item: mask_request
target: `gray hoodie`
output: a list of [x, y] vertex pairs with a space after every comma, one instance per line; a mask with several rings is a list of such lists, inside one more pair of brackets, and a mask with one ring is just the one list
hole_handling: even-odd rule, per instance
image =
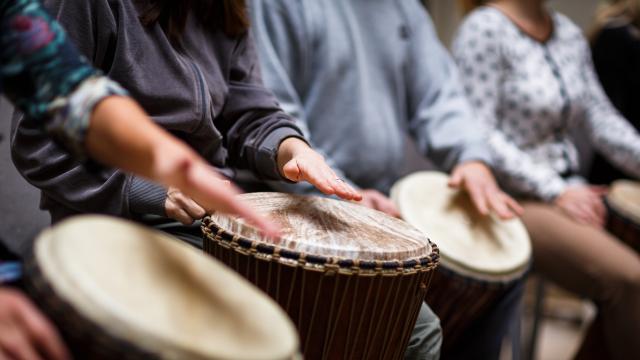
[[[262, 179], [281, 179], [275, 160], [278, 145], [284, 138], [292, 136], [301, 137], [301, 132], [291, 119], [281, 111], [275, 97], [263, 87], [255, 50], [251, 37], [231, 38], [219, 31], [214, 33], [206, 31], [195, 21], [188, 22], [181, 44], [172, 46], [159, 25], [147, 28], [142, 25], [133, 0], [54, 0], [45, 2], [68, 32], [69, 36], [95, 65], [125, 87], [153, 118], [160, 125], [185, 141], [215, 166], [247, 169]], [[38, 125], [30, 119], [15, 116], [12, 140], [13, 159], [21, 174], [31, 183], [42, 190], [42, 207], [51, 212], [54, 222], [74, 213], [96, 212], [128, 217], [150, 214], [164, 216], [165, 189], [148, 181], [113, 169], [97, 167], [92, 171], [68, 155], [48, 138], [35, 131]]]
[[[251, 4], [253, 28], [263, 67], [265, 84], [273, 90], [285, 110], [297, 119], [313, 145], [323, 152], [331, 164], [358, 186], [386, 192], [401, 174], [405, 163], [405, 140], [407, 133], [414, 138], [423, 154], [446, 172], [461, 161], [480, 160], [492, 165], [492, 159], [483, 132], [462, 88], [455, 64], [438, 39], [428, 14], [418, 0], [252, 0]], [[273, 184], [276, 188], [303, 193], [311, 189], [303, 184]]]

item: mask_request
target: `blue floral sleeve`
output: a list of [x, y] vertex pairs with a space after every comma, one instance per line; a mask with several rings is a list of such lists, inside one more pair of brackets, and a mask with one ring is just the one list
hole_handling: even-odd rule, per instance
[[14, 105], [30, 118], [41, 122], [43, 127], [63, 141], [65, 145], [75, 152], [82, 154], [85, 133], [89, 124], [89, 118], [94, 106], [107, 95], [126, 95], [125, 91], [117, 84], [102, 76], [100, 72], [92, 67], [67, 38], [61, 26], [51, 17], [37, 0], [0, 0], [0, 92], [4, 93]]

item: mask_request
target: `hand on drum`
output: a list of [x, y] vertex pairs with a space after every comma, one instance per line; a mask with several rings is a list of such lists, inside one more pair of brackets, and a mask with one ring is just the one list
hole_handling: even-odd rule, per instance
[[376, 190], [372, 189], [366, 189], [361, 191], [362, 193], [362, 199], [361, 204], [365, 206], [385, 213], [391, 216], [399, 218], [401, 217], [400, 213], [393, 201], [389, 198], [380, 192]]
[[336, 195], [346, 200], [354, 200], [358, 201], [362, 199], [362, 195], [355, 191], [352, 187], [336, 176], [335, 172], [327, 165], [323, 157], [315, 151], [305, 142], [295, 137], [291, 137], [284, 140], [281, 144], [278, 150], [277, 160], [279, 169], [284, 177], [294, 182], [303, 181], [307, 181], [316, 187], [325, 194], [330, 195]]
[[455, 167], [451, 175], [449, 182], [450, 187], [465, 189], [468, 193], [473, 203], [480, 214], [487, 215], [492, 211], [496, 213], [501, 219], [505, 220], [520, 216], [523, 211], [522, 207], [512, 198], [501, 190], [500, 190], [490, 169], [483, 163], [479, 161], [470, 161], [461, 164]]
[[207, 213], [218, 211], [229, 214], [234, 214], [242, 217], [259, 228], [265, 235], [277, 237], [279, 233], [277, 226], [256, 212], [235, 196], [241, 193], [236, 187], [227, 180], [223, 179], [213, 167], [206, 163], [194, 152], [186, 146], [177, 146], [174, 150], [165, 143], [159, 156], [154, 157], [152, 177], [169, 188], [165, 205], [166, 215], [185, 224], [191, 224], [194, 220], [202, 218]]
[[15, 290], [0, 287], [0, 360], [9, 359], [28, 360], [47, 359], [60, 360], [69, 358], [68, 353], [59, 335], [53, 326], [35, 307], [24, 295]]
[[565, 191], [554, 200], [554, 204], [572, 219], [579, 223], [599, 228], [603, 228], [605, 224], [606, 214], [606, 208], [603, 201], [603, 197], [607, 192], [607, 188], [602, 186], [580, 185], [568, 187]]

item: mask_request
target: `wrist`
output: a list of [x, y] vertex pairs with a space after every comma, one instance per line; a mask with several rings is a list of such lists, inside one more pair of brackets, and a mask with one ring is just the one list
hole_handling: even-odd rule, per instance
[[278, 168], [281, 174], [283, 174], [283, 167], [290, 161], [295, 157], [301, 153], [310, 149], [309, 145], [304, 141], [297, 137], [288, 137], [282, 140], [278, 148], [277, 156], [277, 160]]

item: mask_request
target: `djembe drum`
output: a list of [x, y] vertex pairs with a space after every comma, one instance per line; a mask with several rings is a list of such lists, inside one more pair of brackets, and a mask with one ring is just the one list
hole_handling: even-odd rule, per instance
[[609, 192], [605, 199], [608, 211], [607, 228], [610, 232], [633, 248], [640, 252], [640, 183], [626, 180], [618, 180], [613, 183]]
[[44, 232], [37, 239], [33, 256], [25, 266], [25, 285], [28, 293], [56, 325], [76, 359], [290, 359], [298, 357], [298, 341], [294, 326], [277, 304], [244, 279], [217, 261], [188, 246], [161, 233], [121, 220], [99, 216], [82, 216], [63, 222]]
[[432, 271], [437, 264], [438, 256], [437, 249], [424, 234], [402, 221], [353, 203], [317, 197], [291, 195], [278, 193], [253, 193], [241, 195], [254, 209], [270, 217], [282, 226], [283, 232], [280, 239], [265, 238], [241, 219], [215, 214], [205, 219], [203, 227], [205, 250], [231, 267], [262, 289], [280, 304], [298, 327], [304, 356], [309, 359], [402, 359], [427, 290]]
[[499, 298], [524, 276], [530, 266], [531, 246], [527, 231], [519, 220], [501, 221], [494, 218], [480, 215], [465, 192], [452, 189], [447, 186], [448, 176], [437, 172], [420, 172], [409, 175], [397, 182], [392, 188], [391, 197], [397, 205], [402, 216], [406, 221], [427, 233], [439, 246], [441, 258], [440, 266], [435, 273], [426, 299], [427, 303], [440, 318], [443, 331], [443, 351], [448, 351], [459, 336]]

